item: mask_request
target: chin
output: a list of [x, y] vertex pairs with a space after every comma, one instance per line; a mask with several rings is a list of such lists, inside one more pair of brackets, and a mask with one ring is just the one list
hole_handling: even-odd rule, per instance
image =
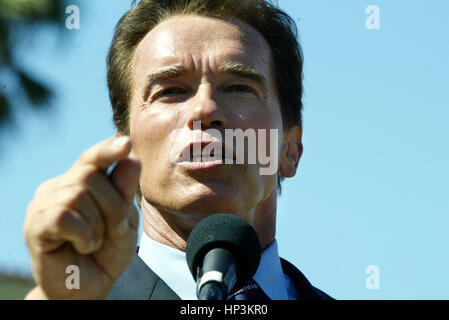
[[216, 213], [238, 213], [239, 207], [241, 207], [244, 195], [238, 190], [240, 189], [230, 185], [226, 185], [213, 183], [199, 183], [184, 190], [182, 197], [178, 198], [178, 203], [180, 204], [179, 211], [188, 213], [188, 212], [208, 215]]

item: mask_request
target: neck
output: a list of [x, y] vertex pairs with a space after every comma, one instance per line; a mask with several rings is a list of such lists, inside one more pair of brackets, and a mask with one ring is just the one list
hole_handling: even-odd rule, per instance
[[254, 210], [253, 218], [251, 222], [250, 222], [253, 227], [258, 235], [261, 243], [262, 251], [266, 248], [274, 241], [276, 232], [276, 219], [277, 197], [275, 192], [264, 201], [257, 206]]
[[[188, 237], [190, 233], [196, 225], [204, 216], [198, 216], [194, 219], [190, 219], [186, 222], [185, 215], [181, 213], [162, 210], [151, 204], [142, 196], [141, 205], [143, 225], [143, 229], [147, 236], [156, 241], [163, 244], [185, 252]], [[247, 220], [253, 226], [259, 237], [262, 249], [268, 247], [275, 239], [276, 214], [277, 198], [275, 192], [271, 196], [256, 207], [252, 209], [253, 212]]]
[[143, 229], [147, 236], [156, 241], [163, 244], [177, 249], [185, 252], [187, 238], [178, 230], [177, 232], [175, 225], [171, 224], [167, 219], [169, 218], [167, 214], [163, 215], [161, 210], [158, 209], [154, 206], [147, 202], [147, 200], [142, 196], [141, 205], [143, 225]]

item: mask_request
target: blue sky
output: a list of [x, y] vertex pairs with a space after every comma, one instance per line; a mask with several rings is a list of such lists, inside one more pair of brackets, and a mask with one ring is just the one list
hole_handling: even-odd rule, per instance
[[[298, 25], [305, 58], [304, 71], [304, 152], [297, 176], [284, 182], [283, 194], [279, 200], [277, 236], [281, 255], [297, 265], [314, 285], [339, 299], [449, 299], [449, 40], [449, 2], [445, 0], [417, 1], [336, 1], [332, 0], [306, 1], [280, 0], [279, 5], [293, 17]], [[105, 76], [105, 59], [115, 23], [129, 7], [129, 0], [74, 2], [80, 7], [81, 21], [80, 30], [66, 30], [58, 36], [52, 29], [43, 28], [21, 44], [15, 58], [35, 76], [46, 80], [55, 90], [54, 108], [48, 113], [36, 114], [21, 108], [17, 118], [20, 130], [16, 134], [1, 133], [0, 164], [0, 267], [30, 270], [29, 259], [22, 233], [26, 208], [39, 184], [66, 171], [84, 149], [114, 134]], [[380, 29], [367, 30], [365, 21], [369, 15], [364, 10], [370, 5], [377, 5], [380, 13]], [[378, 266], [380, 288], [367, 289], [365, 269], [371, 265]]]

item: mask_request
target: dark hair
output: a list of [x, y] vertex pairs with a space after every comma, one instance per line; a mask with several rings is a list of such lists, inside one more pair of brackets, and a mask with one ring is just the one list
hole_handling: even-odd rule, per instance
[[[117, 23], [107, 59], [107, 65], [109, 94], [113, 111], [113, 119], [118, 131], [124, 134], [129, 134], [129, 102], [131, 98], [131, 75], [132, 61], [135, 49], [148, 32], [166, 18], [180, 14], [193, 14], [216, 17], [223, 19], [237, 19], [255, 28], [266, 40], [271, 50], [273, 65], [274, 80], [279, 98], [284, 128], [288, 129], [296, 125], [302, 126], [302, 74], [303, 60], [302, 51], [297, 39], [297, 28], [293, 19], [287, 14], [269, 1], [263, 0], [141, 0], [138, 5], [129, 10]], [[280, 182], [283, 178], [278, 172], [278, 190], [280, 194]]]

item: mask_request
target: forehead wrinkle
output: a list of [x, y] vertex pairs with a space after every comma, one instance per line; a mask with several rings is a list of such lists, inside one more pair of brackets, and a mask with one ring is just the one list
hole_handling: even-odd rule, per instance
[[[192, 15], [176, 15], [164, 20], [152, 29], [148, 33], [137, 47], [149, 49], [148, 44], [151, 48], [156, 44], [155, 48], [163, 50], [155, 54], [162, 57], [175, 55], [178, 50], [177, 46], [183, 43], [187, 43], [199, 49], [200, 44], [203, 44], [203, 50], [214, 46], [214, 42], [226, 40], [233, 41], [239, 50], [259, 51], [263, 47], [269, 48], [264, 37], [253, 27], [237, 19], [233, 19], [227, 20], [216, 17], [212, 17]], [[206, 20], [213, 25], [209, 27], [207, 32], [204, 31], [204, 26], [197, 28], [193, 27], [188, 33], [185, 28], [191, 25], [195, 26], [196, 21], [192, 23], [192, 19], [199, 21]], [[220, 28], [223, 24], [225, 26], [224, 31]]]
[[[267, 87], [272, 81], [272, 64], [271, 49], [262, 35], [256, 30], [250, 26], [238, 20], [230, 21], [221, 21], [231, 28], [233, 32], [227, 32], [226, 35], [214, 33], [206, 33], [207, 36], [201, 39], [197, 37], [198, 33], [187, 33], [179, 32], [185, 36], [183, 40], [175, 31], [180, 30], [180, 26], [172, 23], [175, 20], [192, 19], [209, 19], [206, 17], [176, 16], [162, 22], [147, 34], [142, 41], [137, 47], [134, 53], [133, 68], [135, 73], [135, 65], [144, 62], [144, 69], [150, 66], [144, 58], [146, 51], [157, 49], [161, 50], [156, 56], [159, 60], [155, 65], [159, 64], [161, 68], [153, 74], [149, 75], [143, 77], [143, 86], [148, 89], [151, 83], [159, 82], [194, 72], [198, 72], [197, 67], [201, 68], [203, 72], [209, 73], [211, 68], [222, 74], [226, 73], [247, 78], [263, 84]], [[217, 56], [211, 61], [200, 61], [191, 57], [179, 56], [180, 48], [188, 51], [191, 47], [196, 48], [195, 53], [211, 51], [212, 53], [217, 50], [214, 42], [223, 40], [226, 39], [232, 41], [235, 51], [223, 59], [231, 59], [231, 61], [226, 61], [217, 67], [213, 65]], [[259, 62], [252, 60], [258, 65], [261, 63], [268, 67], [266, 75], [252, 66], [246, 65], [249, 52], [255, 50], [260, 53], [260, 51], [263, 47], [267, 48], [268, 56], [257, 54], [253, 58], [258, 57]], [[187, 42], [191, 44], [190, 48], [183, 48], [183, 43]], [[239, 61], [242, 57], [245, 61], [245, 63]], [[174, 64], [166, 67], [163, 66], [170, 63]], [[184, 62], [188, 65], [183, 68]], [[165, 44], [162, 49], [160, 44]], [[199, 46], [201, 42], [204, 46]], [[262, 65], [262, 70], [266, 70]], [[173, 43], [172, 40], [178, 40]], [[201, 66], [196, 64], [200, 62]], [[262, 79], [266, 81], [258, 81]]]
[[[267, 92], [267, 79], [263, 72], [239, 62], [233, 61], [225, 61], [218, 66], [216, 72], [223, 75], [228, 74], [254, 81], [262, 86], [264, 94]], [[178, 64], [160, 68], [159, 70], [146, 76], [144, 83], [144, 101], [147, 99], [153, 87], [162, 82], [185, 75], [193, 72], [190, 69]]]

